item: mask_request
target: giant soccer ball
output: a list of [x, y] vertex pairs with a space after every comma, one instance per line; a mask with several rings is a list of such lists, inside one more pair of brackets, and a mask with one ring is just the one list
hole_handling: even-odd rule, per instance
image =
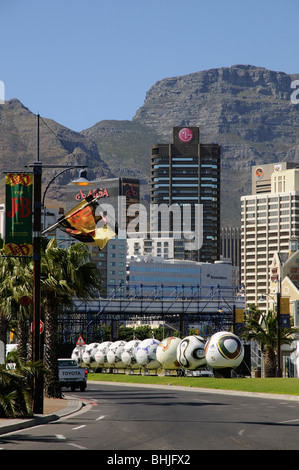
[[142, 367], [148, 369], [156, 369], [160, 367], [160, 363], [156, 360], [156, 351], [160, 341], [153, 338], [149, 338], [139, 342], [141, 343], [137, 346], [136, 353], [136, 359], [138, 364]]
[[87, 346], [83, 346], [79, 347], [75, 347], [73, 351], [72, 350], [71, 358], [72, 360], [76, 360], [79, 365], [80, 365], [83, 363], [83, 359], [82, 359], [84, 351], [85, 351], [86, 347]]
[[180, 341], [177, 350], [177, 359], [179, 363], [183, 368], [191, 370], [195, 370], [205, 366], [206, 365], [206, 361], [204, 349], [205, 345], [205, 340], [200, 336], [196, 335], [192, 335], [186, 337]]
[[244, 349], [243, 345], [238, 337], [234, 334], [230, 332], [222, 331], [214, 334], [207, 342], [205, 348], [205, 356], [208, 364], [215, 369], [220, 368], [234, 368], [238, 367], [241, 363], [243, 359], [244, 355]]
[[181, 368], [180, 364], [177, 359], [177, 348], [181, 341], [179, 337], [169, 337], [162, 340], [158, 346], [156, 352], [156, 358], [161, 365], [163, 369], [167, 369], [171, 370]]
[[87, 345], [82, 355], [82, 360], [84, 365], [92, 367], [96, 366], [95, 355], [97, 350], [100, 345], [100, 343], [92, 343], [88, 345]]
[[101, 343], [97, 349], [96, 353], [95, 354], [95, 359], [97, 366], [104, 367], [108, 366], [107, 354], [110, 346], [113, 343], [110, 341], [106, 341], [102, 343]]
[[129, 341], [125, 344], [124, 349], [121, 355], [121, 359], [125, 366], [129, 368], [138, 368], [139, 366], [136, 359], [136, 349], [139, 344], [140, 344], [140, 340], [132, 340], [130, 341]]
[[109, 347], [107, 354], [107, 361], [110, 366], [118, 367], [122, 368], [125, 367], [122, 361], [121, 356], [125, 346], [126, 342], [119, 340], [121, 341], [116, 341], [112, 343]]

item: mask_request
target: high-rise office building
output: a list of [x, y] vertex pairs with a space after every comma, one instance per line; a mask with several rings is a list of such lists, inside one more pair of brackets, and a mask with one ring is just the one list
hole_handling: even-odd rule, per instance
[[[202, 247], [198, 250], [192, 250], [187, 258], [204, 262], [212, 262], [220, 259], [220, 146], [216, 144], [200, 144], [199, 127], [173, 127], [173, 143], [157, 144], [152, 147], [151, 162], [151, 204], [159, 205], [166, 204], [170, 206], [177, 204], [182, 208], [187, 205], [191, 205], [191, 231], [195, 230], [195, 206], [201, 204], [203, 211], [203, 225], [202, 229], [203, 237]], [[174, 224], [170, 219], [170, 231], [173, 230]], [[159, 231], [161, 227], [161, 221], [156, 221]]]
[[[269, 298], [265, 296], [263, 302], [260, 298], [261, 293], [270, 293], [270, 269], [273, 258], [275, 252], [288, 253], [291, 237], [299, 237], [299, 169], [284, 169], [281, 164], [261, 165], [258, 172], [253, 171], [253, 177], [259, 180], [263, 180], [263, 174], [268, 175], [271, 171], [271, 186], [266, 182], [263, 191], [241, 198], [241, 216], [242, 232], [241, 255], [241, 281], [245, 287], [248, 304], [252, 303], [264, 310], [268, 308]], [[297, 165], [290, 163], [287, 167], [294, 167]]]
[[241, 227], [221, 227], [221, 256], [224, 258], [231, 259], [232, 265], [238, 268], [238, 276], [239, 280], [238, 285], [242, 284], [241, 283]]

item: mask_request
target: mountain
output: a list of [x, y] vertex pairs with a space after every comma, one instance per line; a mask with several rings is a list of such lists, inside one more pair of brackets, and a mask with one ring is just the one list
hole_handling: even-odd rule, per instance
[[[88, 165], [91, 169], [88, 174], [91, 179], [96, 177], [113, 176], [108, 166], [100, 157], [96, 144], [91, 140], [80, 133], [71, 130], [51, 120], [41, 117], [39, 126], [40, 132], [40, 148], [39, 159], [43, 164], [72, 165]], [[13, 99], [0, 106], [0, 167], [1, 173], [7, 171], [31, 171], [25, 166], [33, 163], [37, 158], [37, 117], [17, 99]], [[70, 170], [57, 178], [47, 193], [48, 208], [65, 202], [64, 193], [64, 186], [72, 179], [78, 177], [78, 170]], [[44, 186], [56, 174], [62, 170], [44, 169], [43, 174], [43, 182]], [[3, 174], [0, 186], [0, 200], [4, 202], [5, 194], [5, 183]]]
[[[299, 163], [299, 105], [291, 104], [292, 81], [299, 79], [299, 74], [288, 74], [250, 65], [237, 65], [230, 67], [217, 68], [177, 77], [166, 78], [157, 82], [147, 91], [144, 102], [131, 121], [104, 120], [80, 132], [75, 132], [43, 117], [40, 127], [41, 162], [85, 164], [89, 166], [88, 174], [90, 178], [99, 177], [126, 176], [139, 178], [142, 185], [141, 193], [144, 200], [149, 201], [150, 187], [150, 164], [151, 146], [157, 143], [171, 142], [172, 126], [190, 125], [200, 127], [201, 142], [221, 144], [222, 162], [221, 189], [222, 200], [221, 225], [240, 226], [240, 196], [251, 193], [251, 166], [282, 161], [294, 161]], [[0, 105], [0, 170], [11, 169], [12, 162], [17, 169], [24, 164], [35, 160], [36, 117], [17, 100], [11, 100], [4, 105]], [[64, 186], [71, 178], [68, 171], [51, 186], [48, 196], [61, 201]]]
[[141, 198], [149, 202], [150, 200], [150, 168], [151, 146], [159, 142], [163, 141], [164, 137], [160, 134], [152, 130], [149, 126], [145, 126], [137, 122], [127, 121], [122, 121], [108, 120], [97, 123], [89, 129], [82, 131], [83, 135], [88, 137], [93, 140], [96, 144], [102, 159], [106, 162], [112, 172], [118, 176], [137, 178], [140, 180], [141, 188]]
[[82, 134], [90, 137], [96, 142], [102, 158], [117, 175], [124, 167], [136, 173], [147, 182], [150, 175], [150, 144], [171, 142], [172, 130], [173, 126], [200, 126], [201, 143], [217, 143], [221, 144], [222, 160], [222, 225], [240, 226], [240, 196], [251, 193], [251, 166], [287, 160], [299, 162], [299, 105], [291, 104], [292, 81], [299, 78], [298, 74], [290, 75], [250, 65], [236, 65], [228, 68], [219, 68], [161, 80], [154, 84], [147, 92], [144, 103], [131, 121], [101, 121], [89, 129], [82, 131]]

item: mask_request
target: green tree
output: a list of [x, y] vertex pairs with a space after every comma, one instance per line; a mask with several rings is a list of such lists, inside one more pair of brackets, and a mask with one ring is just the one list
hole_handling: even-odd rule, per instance
[[[32, 415], [32, 380], [34, 376], [41, 373], [43, 366], [42, 364], [35, 364], [28, 362], [24, 363], [20, 357], [17, 351], [11, 352], [4, 365], [0, 365], [0, 417], [5, 418], [28, 417]], [[13, 361], [16, 367], [12, 370], [6, 368], [6, 365]]]
[[45, 333], [45, 349], [44, 360], [45, 366], [48, 372], [45, 378], [45, 392], [47, 396], [55, 398], [61, 398], [61, 392], [58, 378], [57, 343], [58, 317], [64, 308], [72, 308], [75, 297], [83, 299], [97, 298], [100, 287], [100, 274], [95, 264], [90, 261], [90, 254], [88, 246], [82, 243], [76, 243], [70, 246], [68, 250], [63, 249], [58, 247], [55, 240], [51, 239], [45, 248], [42, 252], [41, 273], [42, 280], [41, 285], [41, 294], [44, 313]]
[[134, 331], [135, 338], [142, 341], [142, 340], [153, 337], [153, 335], [152, 328], [148, 325], [140, 325], [142, 326], [137, 326]]
[[1, 256], [0, 261], [0, 325], [1, 335], [0, 339], [6, 344], [8, 330], [13, 328], [17, 331], [18, 345], [19, 352], [23, 360], [27, 360], [27, 352], [29, 317], [30, 306], [22, 306], [20, 300], [24, 296], [32, 297], [32, 265], [31, 260], [27, 258], [11, 257]]
[[[264, 367], [265, 377], [275, 377], [277, 366], [277, 313], [274, 311], [270, 311], [266, 314], [264, 314], [254, 306], [251, 304], [250, 309], [251, 313], [246, 323], [240, 336], [244, 337], [248, 340], [254, 340], [259, 344], [261, 351], [264, 356]], [[287, 328], [281, 327], [279, 328], [280, 340], [280, 344], [291, 344], [293, 340], [293, 335], [299, 331], [299, 329], [291, 327]]]
[[133, 328], [124, 326], [125, 325], [120, 325], [119, 328], [119, 336], [118, 334], [119, 340], [129, 341], [133, 339], [134, 337], [134, 332]]
[[0, 260], [0, 339], [6, 347], [7, 339], [7, 333], [8, 329], [11, 319], [11, 313], [7, 305], [6, 299], [8, 294], [7, 290], [7, 286], [5, 280], [8, 276], [7, 261], [9, 260], [1, 255]]

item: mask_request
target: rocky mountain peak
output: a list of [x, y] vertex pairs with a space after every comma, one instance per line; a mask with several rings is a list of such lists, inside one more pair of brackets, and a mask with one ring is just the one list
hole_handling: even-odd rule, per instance
[[[171, 142], [173, 126], [187, 125], [200, 127], [200, 140], [204, 143], [218, 143], [221, 147], [222, 169], [221, 179], [222, 203], [221, 225], [240, 226], [240, 196], [251, 193], [251, 166], [282, 161], [294, 161], [299, 163], [299, 106], [291, 103], [292, 83], [299, 75], [273, 71], [258, 66], [238, 64], [233, 66], [209, 69], [182, 76], [165, 78], [157, 82], [147, 91], [144, 102], [131, 121], [104, 120], [79, 133], [44, 118], [41, 128], [41, 157], [44, 161], [88, 164], [91, 178], [122, 176], [139, 178], [142, 185], [141, 194], [148, 202], [150, 191], [150, 164], [151, 146], [158, 143]], [[0, 105], [0, 169], [14, 166], [19, 170], [24, 163], [32, 162], [35, 156], [36, 118], [17, 98]], [[60, 184], [67, 184], [63, 177], [53, 189], [56, 195], [60, 195]], [[49, 191], [50, 198], [55, 195]]]

